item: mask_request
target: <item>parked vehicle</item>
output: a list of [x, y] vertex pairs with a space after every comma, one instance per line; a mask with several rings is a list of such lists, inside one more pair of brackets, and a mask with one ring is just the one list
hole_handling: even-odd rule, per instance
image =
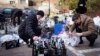
[[11, 16], [11, 11], [14, 9], [12, 8], [3, 8], [1, 11], [1, 12], [6, 18], [10, 18]]

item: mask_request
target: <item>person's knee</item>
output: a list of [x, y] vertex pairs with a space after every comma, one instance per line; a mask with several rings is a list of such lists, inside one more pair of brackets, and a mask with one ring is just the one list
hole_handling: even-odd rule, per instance
[[91, 41], [95, 41], [96, 40], [98, 36], [95, 34], [85, 37], [87, 38], [87, 40]]

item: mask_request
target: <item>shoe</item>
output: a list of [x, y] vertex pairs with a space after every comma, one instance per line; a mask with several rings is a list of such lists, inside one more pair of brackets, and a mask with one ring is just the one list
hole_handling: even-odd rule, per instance
[[29, 48], [33, 48], [33, 40], [31, 39], [29, 39], [27, 45]]
[[91, 43], [90, 41], [89, 47], [93, 47], [94, 45], [94, 41], [92, 41]]
[[83, 44], [83, 40], [80, 40], [79, 44]]

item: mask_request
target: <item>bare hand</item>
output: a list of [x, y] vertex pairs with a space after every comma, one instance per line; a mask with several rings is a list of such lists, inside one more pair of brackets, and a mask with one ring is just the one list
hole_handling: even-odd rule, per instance
[[34, 35], [33, 40], [39, 40], [41, 38], [37, 36], [35, 36]]
[[82, 36], [84, 34], [82, 33], [76, 33], [77, 36]]
[[69, 37], [73, 36], [72, 35], [72, 32], [70, 30], [68, 33]]

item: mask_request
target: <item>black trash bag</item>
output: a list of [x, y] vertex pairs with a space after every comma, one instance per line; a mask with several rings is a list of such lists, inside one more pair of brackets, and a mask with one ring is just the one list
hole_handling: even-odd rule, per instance
[[87, 8], [84, 6], [80, 6], [76, 8], [76, 12], [80, 14], [83, 14], [87, 12]]
[[85, 7], [87, 0], [79, 0], [78, 5], [79, 7], [81, 3], [82, 5], [83, 3], [83, 7], [84, 5]]
[[20, 46], [19, 40], [14, 40], [10, 41], [7, 41], [3, 43], [4, 46], [6, 50], [18, 47]]
[[87, 0], [79, 0], [76, 10], [77, 13], [82, 14], [86, 13], [87, 11], [86, 4]]

